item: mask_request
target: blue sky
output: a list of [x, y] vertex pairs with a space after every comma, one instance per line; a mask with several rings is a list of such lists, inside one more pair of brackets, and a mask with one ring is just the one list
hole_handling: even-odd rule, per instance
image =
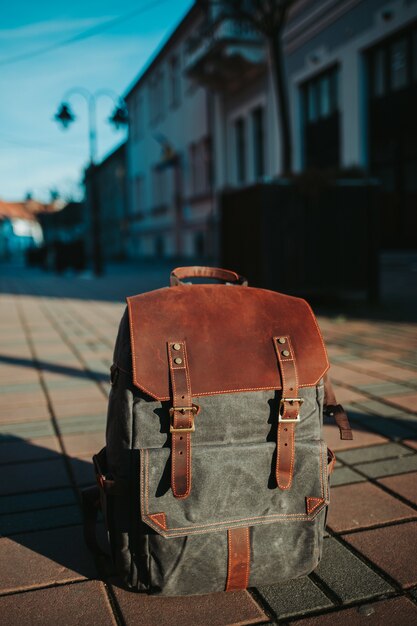
[[[76, 191], [83, 167], [88, 160], [87, 119], [85, 102], [75, 96], [70, 100], [77, 119], [67, 132], [62, 131], [52, 119], [54, 114], [66, 91], [76, 85], [93, 90], [107, 88], [123, 94], [161, 43], [180, 20], [192, 4], [192, 0], [127, 0], [122, 3], [115, 0], [74, 0], [62, 3], [50, 0], [14, 0], [3, 5], [0, 27], [0, 199], [21, 200], [28, 191], [38, 198], [48, 199], [50, 189], [57, 189], [66, 194]], [[100, 158], [124, 139], [124, 131], [116, 131], [105, 122], [112, 109], [112, 101], [103, 97], [98, 104], [98, 147]], [[34, 51], [61, 42], [90, 28], [102, 25], [107, 21], [150, 6], [150, 8], [92, 37], [38, 56], [30, 54]], [[11, 62], [15, 57], [28, 53], [28, 58], [18, 62]]]

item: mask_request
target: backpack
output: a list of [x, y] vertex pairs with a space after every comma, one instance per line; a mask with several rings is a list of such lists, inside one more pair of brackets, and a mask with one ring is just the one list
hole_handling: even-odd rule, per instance
[[[336, 459], [322, 438], [323, 412], [334, 417], [343, 440], [353, 438], [345, 412], [337, 403], [326, 373], [329, 365], [323, 340], [312, 310], [304, 300], [268, 290], [248, 287], [245, 279], [234, 272], [217, 268], [185, 267], [171, 272], [171, 286], [127, 298], [127, 307], [120, 324], [114, 352], [106, 432], [106, 447], [93, 458], [98, 486], [83, 492], [85, 540], [94, 553], [99, 554], [95, 533], [96, 512], [100, 504], [104, 514], [114, 567], [128, 589], [168, 596], [230, 591], [290, 580], [313, 572], [321, 557], [329, 494], [329, 476]], [[226, 284], [186, 284], [182, 280], [191, 277], [215, 278]]]

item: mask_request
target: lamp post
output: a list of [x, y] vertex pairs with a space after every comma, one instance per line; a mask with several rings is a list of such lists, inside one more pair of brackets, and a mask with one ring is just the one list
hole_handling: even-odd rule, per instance
[[73, 95], [79, 95], [84, 99], [87, 105], [88, 113], [89, 145], [89, 165], [86, 171], [86, 192], [90, 209], [90, 213], [92, 248], [92, 258], [94, 274], [99, 277], [103, 272], [103, 263], [100, 230], [100, 205], [96, 173], [97, 163], [97, 129], [96, 118], [97, 100], [102, 97], [109, 97], [114, 102], [114, 109], [109, 120], [117, 129], [128, 124], [128, 113], [124, 101], [112, 91], [107, 89], [101, 89], [93, 93], [84, 88], [76, 87], [66, 92], [63, 100], [54, 116], [55, 120], [66, 130], [76, 119], [69, 103], [70, 99]]

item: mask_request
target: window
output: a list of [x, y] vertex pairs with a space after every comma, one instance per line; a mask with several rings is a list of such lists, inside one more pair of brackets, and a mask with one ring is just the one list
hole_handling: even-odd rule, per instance
[[238, 118], [235, 123], [235, 139], [236, 161], [236, 168], [237, 182], [241, 184], [245, 182], [246, 178], [246, 149], [245, 126], [245, 120], [242, 118]]
[[376, 98], [385, 97], [390, 94], [398, 92], [409, 87], [412, 81], [417, 81], [417, 30], [415, 26], [414, 27], [395, 35], [380, 43], [367, 53], [369, 77], [370, 93], [371, 97]]
[[264, 111], [263, 107], [257, 107], [252, 113], [253, 139], [254, 153], [254, 174], [256, 179], [262, 178], [265, 173], [265, 149], [264, 142], [265, 144], [264, 135]]
[[373, 75], [373, 83], [372, 87], [373, 93], [377, 98], [384, 95], [386, 88], [386, 76], [385, 67], [386, 59], [385, 50], [381, 49], [376, 50], [373, 61], [374, 62]]
[[209, 137], [205, 137], [196, 143], [192, 143], [189, 148], [190, 170], [190, 191], [191, 195], [195, 195], [206, 194], [210, 189], [212, 181], [211, 160], [211, 141]]
[[144, 194], [144, 175], [139, 175], [134, 178], [134, 205], [136, 213], [142, 213], [144, 210], [145, 199]]
[[402, 88], [407, 85], [407, 42], [405, 38], [393, 43], [390, 48], [390, 63], [391, 89], [394, 91]]
[[153, 193], [152, 208], [154, 211], [162, 208], [167, 206], [168, 202], [168, 187], [167, 174], [169, 170], [165, 168], [155, 167], [153, 171]]
[[165, 90], [164, 89], [164, 73], [160, 70], [151, 77], [149, 85], [149, 118], [152, 123], [155, 123], [162, 118], [164, 111]]
[[311, 79], [302, 85], [302, 89], [304, 93], [304, 97], [305, 119], [309, 122], [315, 122], [319, 119], [328, 117], [338, 110], [338, 68], [335, 67], [318, 76]]
[[340, 160], [339, 150], [340, 136], [338, 80], [339, 68], [335, 66], [310, 79], [301, 86], [302, 112], [302, 118], [304, 130], [304, 164], [308, 167], [337, 167]]
[[169, 65], [169, 69], [170, 97], [170, 106], [174, 107], [178, 106], [180, 102], [180, 92], [181, 88], [180, 79], [180, 64], [179, 57], [176, 55], [171, 58]]

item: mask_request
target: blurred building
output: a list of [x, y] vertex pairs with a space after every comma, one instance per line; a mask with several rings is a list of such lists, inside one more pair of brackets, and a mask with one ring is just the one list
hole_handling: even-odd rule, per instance
[[123, 143], [103, 160], [96, 168], [96, 175], [98, 179], [99, 202], [100, 206], [101, 236], [103, 252], [106, 259], [119, 259], [125, 256], [125, 246], [127, 207], [126, 164], [126, 144]]
[[83, 202], [70, 201], [61, 208], [53, 212], [39, 214], [39, 219], [42, 229], [44, 242], [46, 246], [50, 246], [56, 242], [67, 243], [84, 238], [85, 229], [84, 220], [84, 216], [85, 208]]
[[23, 258], [26, 251], [31, 248], [40, 246], [43, 241], [42, 229], [39, 223], [38, 216], [40, 212], [54, 210], [51, 205], [38, 202], [30, 198], [22, 202], [7, 202], [0, 199], [0, 259], [4, 260], [17, 259]]
[[[91, 248], [94, 240], [92, 233], [94, 220], [93, 193], [92, 185], [95, 184], [96, 196], [99, 209], [99, 244], [103, 259], [108, 260], [122, 259], [126, 255], [127, 205], [126, 164], [126, 144], [123, 143], [104, 158], [102, 162], [85, 171], [85, 181], [87, 190], [84, 223], [87, 243]], [[89, 252], [91, 257], [93, 253], [92, 248]], [[90, 179], [94, 175], [94, 182]]]
[[[276, 102], [265, 43], [250, 27], [225, 17], [220, 2], [196, 2], [126, 95], [130, 124], [127, 146], [128, 248], [130, 256], [202, 256], [215, 254], [216, 221], [219, 194], [226, 188], [243, 187], [278, 176], [281, 170]], [[383, 188], [381, 220], [384, 247], [417, 247], [417, 120], [417, 0], [385, 1], [377, 0], [296, 0], [289, 14], [284, 39], [290, 105], [294, 172], [301, 172], [307, 168], [344, 169], [357, 167], [381, 179]]]

